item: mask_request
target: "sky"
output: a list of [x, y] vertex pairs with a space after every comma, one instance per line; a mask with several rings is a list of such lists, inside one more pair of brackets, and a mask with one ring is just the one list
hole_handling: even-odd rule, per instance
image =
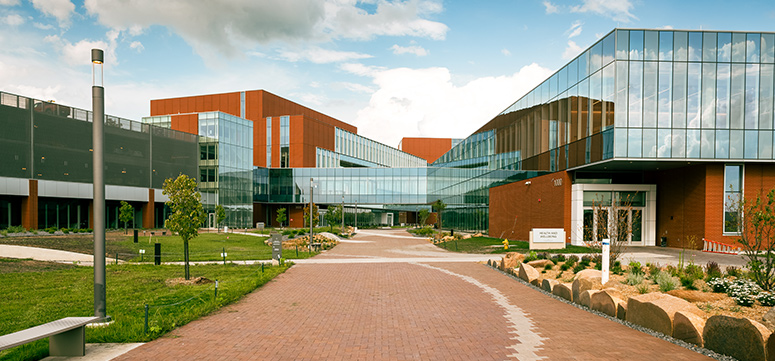
[[611, 0], [521, 0], [479, 1], [403, 0], [201, 0], [0, 0], [0, 90], [91, 110], [91, 77], [90, 48], [105, 49], [106, 114], [137, 120], [149, 115], [151, 99], [263, 89], [358, 127], [359, 134], [397, 148], [401, 137], [438, 137], [465, 138], [614, 28], [661, 28], [775, 32], [775, 1]]

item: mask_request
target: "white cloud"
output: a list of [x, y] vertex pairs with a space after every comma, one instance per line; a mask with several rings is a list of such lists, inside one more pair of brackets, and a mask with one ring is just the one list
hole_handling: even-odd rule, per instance
[[371, 58], [372, 56], [368, 54], [353, 52], [337, 51], [324, 49], [317, 47], [310, 47], [310, 48], [297, 52], [284, 50], [279, 52], [280, 57], [284, 59], [292, 62], [307, 61], [318, 64], [332, 63], [362, 59]]
[[138, 52], [142, 52], [144, 49], [144, 47], [142, 43], [138, 41], [134, 41], [130, 43], [130, 48], [135, 50]]
[[36, 9], [48, 16], [54, 16], [62, 27], [68, 27], [70, 24], [70, 17], [75, 10], [75, 6], [70, 0], [31, 0], [35, 9]]
[[1, 21], [6, 24], [12, 26], [17, 26], [22, 24], [26, 21], [25, 20], [24, 18], [17, 14], [11, 14], [4, 17], [0, 18], [0, 22]]
[[548, 1], [544, 1], [543, 4], [544, 5], [546, 10], [546, 14], [558, 13], [559, 11], [558, 7], [555, 5]]
[[374, 93], [374, 90], [371, 88], [362, 84], [346, 82], [338, 83], [338, 85], [340, 85], [344, 88], [350, 91], [358, 93], [365, 93], [367, 94]]
[[631, 12], [633, 5], [630, 0], [582, 0], [582, 4], [571, 7], [571, 12], [584, 13], [592, 13], [610, 18], [616, 21], [619, 21], [627, 23], [634, 19], [638, 19]]
[[428, 55], [428, 51], [422, 47], [414, 45], [413, 46], [403, 47], [395, 44], [390, 48], [394, 54], [407, 54], [405, 53], [413, 54], [417, 56], [424, 56]]
[[267, 44], [277, 41], [292, 43], [323, 42], [340, 38], [361, 40], [383, 35], [424, 37], [443, 40], [449, 28], [444, 24], [426, 19], [427, 15], [441, 12], [441, 4], [424, 0], [389, 1], [379, 0], [375, 11], [371, 14], [358, 7], [358, 0], [328, 0], [324, 2], [316, 0], [237, 0], [222, 2], [212, 1], [199, 2], [184, 0], [133, 0], [85, 0], [84, 4], [89, 14], [96, 15], [101, 23], [109, 27], [122, 30], [128, 29], [131, 35], [137, 35], [150, 26], [158, 25], [167, 27], [182, 37], [203, 57], [234, 56], [251, 50], [257, 44]]
[[359, 129], [359, 134], [395, 146], [403, 136], [425, 136], [461, 138], [469, 135], [551, 74], [551, 70], [532, 64], [509, 76], [488, 77], [478, 78], [462, 85], [454, 85], [449, 69], [439, 68], [411, 69], [407, 68], [383, 69], [349, 65], [343, 68], [355, 74], [370, 76], [377, 89], [371, 96], [368, 106], [359, 111], [354, 123]]
[[511, 54], [511, 53], [507, 48], [506, 50], [505, 48], [501, 50], [501, 53], [506, 56], [510, 56]]
[[340, 65], [340, 68], [350, 73], [362, 76], [371, 76], [377, 72], [385, 70], [385, 68], [373, 66], [366, 66], [362, 64], [358, 63], [348, 63]]
[[662, 29], [669, 30], [674, 29], [674, 27], [670, 25], [666, 25], [656, 28], [658, 29]]
[[61, 54], [63, 60], [69, 65], [74, 66], [91, 64], [91, 49], [99, 48], [103, 50], [105, 54], [105, 62], [107, 66], [116, 66], [118, 62], [115, 50], [116, 46], [117, 32], [109, 31], [106, 35], [109, 41], [97, 40], [81, 40], [74, 44], [56, 35], [50, 35], [44, 38], [45, 41], [51, 43]]
[[565, 59], [571, 59], [577, 56], [583, 49], [573, 41], [569, 39], [567, 48], [563, 51], [562, 58]]
[[0, 0], [0, 5], [5, 6], [14, 6], [19, 5], [20, 1], [18, 0]]
[[566, 32], [566, 34], [568, 34], [569, 39], [577, 36], [581, 34], [582, 32], [582, 27], [583, 23], [580, 21], [575, 21], [571, 26]]
[[54, 28], [54, 26], [50, 24], [44, 24], [36, 22], [32, 25], [35, 27], [42, 30], [50, 30]]

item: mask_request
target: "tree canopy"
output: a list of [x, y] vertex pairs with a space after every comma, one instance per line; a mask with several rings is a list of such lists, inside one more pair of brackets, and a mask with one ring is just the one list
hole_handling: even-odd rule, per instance
[[176, 179], [170, 178], [164, 181], [163, 188], [163, 194], [168, 196], [169, 200], [165, 203], [170, 207], [171, 212], [166, 221], [166, 227], [172, 232], [179, 235], [183, 239], [184, 243], [185, 279], [189, 280], [189, 250], [188, 244], [189, 240], [197, 236], [199, 228], [204, 224], [206, 217], [201, 201], [201, 195], [197, 190], [197, 185], [195, 180], [181, 173]]

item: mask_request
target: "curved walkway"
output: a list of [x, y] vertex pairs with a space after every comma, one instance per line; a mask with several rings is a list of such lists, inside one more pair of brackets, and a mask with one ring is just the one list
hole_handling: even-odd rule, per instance
[[[329, 264], [301, 263], [241, 300], [211, 315], [190, 323], [161, 338], [137, 348], [122, 356], [117, 360], [148, 360], [214, 359], [235, 360], [587, 360], [708, 360], [704, 356], [553, 299], [484, 265], [471, 262], [443, 262], [460, 256], [428, 245], [425, 240], [409, 237], [401, 230], [364, 231], [353, 239], [362, 243], [342, 243], [332, 250], [313, 258], [333, 261]], [[402, 260], [376, 264], [354, 263], [353, 259]]]

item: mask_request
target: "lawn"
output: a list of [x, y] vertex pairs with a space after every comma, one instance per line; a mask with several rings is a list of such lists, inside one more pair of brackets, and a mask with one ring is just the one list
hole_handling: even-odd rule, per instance
[[[488, 237], [473, 237], [466, 239], [439, 243], [437, 246], [452, 251], [464, 253], [491, 254], [498, 254], [510, 252], [529, 252], [529, 243], [525, 241], [509, 241], [509, 249], [505, 250], [502, 243], [503, 239]], [[592, 253], [593, 251], [586, 247], [567, 245], [565, 249], [553, 250], [545, 250], [550, 253]], [[534, 250], [540, 252], [544, 250]]]
[[[261, 265], [203, 265], [191, 266], [191, 275], [219, 281], [217, 298], [214, 297], [214, 283], [195, 285], [166, 285], [166, 280], [183, 276], [183, 266], [126, 265], [108, 265], [106, 270], [107, 312], [116, 321], [106, 328], [86, 328], [86, 338], [88, 343], [123, 342], [145, 342], [159, 337], [176, 327], [180, 326], [233, 302], [285, 271], [287, 267], [267, 267], [262, 271]], [[6, 334], [69, 316], [93, 316], [93, 269], [85, 267], [66, 267], [62, 269], [50, 269], [47, 263], [27, 260], [12, 260], [0, 258], [0, 282], [3, 286], [3, 306], [0, 310], [0, 334]], [[0, 352], [0, 360], [37, 360], [48, 355], [48, 340], [44, 339], [29, 344]], [[149, 333], [144, 332], [144, 304], [149, 304]]]
[[[189, 253], [191, 261], [222, 261], [221, 253], [225, 249], [227, 256], [227, 261], [250, 260], [271, 260], [271, 246], [266, 245], [264, 241], [268, 237], [253, 236], [230, 233], [201, 233], [189, 242]], [[150, 237], [150, 231], [140, 232], [138, 243], [134, 243], [131, 232], [126, 236], [123, 231], [111, 231], [106, 234], [106, 253], [112, 258], [116, 256], [122, 260], [138, 262], [142, 260], [146, 262], [153, 262], [154, 243], [161, 243], [162, 262], [183, 261], [183, 242], [180, 237], [168, 234], [162, 236], [160, 231], [156, 231], [154, 236]], [[0, 243], [62, 250], [88, 254], [93, 254], [93, 235], [72, 235], [52, 236], [18, 237], [10, 237], [0, 238]], [[311, 254], [299, 250], [298, 257], [295, 250], [283, 250], [282, 256], [287, 259], [309, 258]], [[142, 257], [138, 251], [143, 248], [146, 253]]]

